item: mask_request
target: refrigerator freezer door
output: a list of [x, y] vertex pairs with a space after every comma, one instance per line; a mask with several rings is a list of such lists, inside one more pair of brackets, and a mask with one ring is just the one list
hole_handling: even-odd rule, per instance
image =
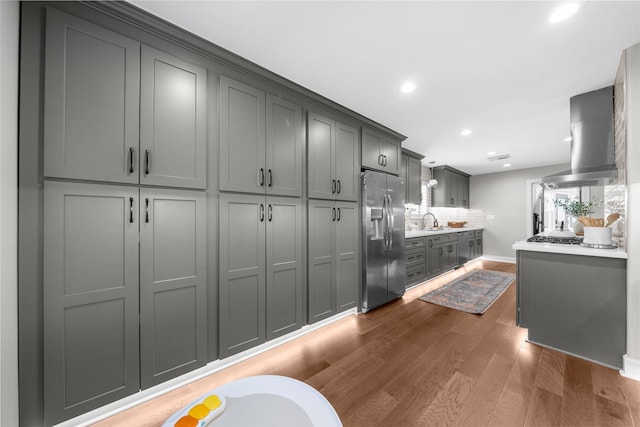
[[387, 178], [387, 196], [389, 201], [390, 221], [391, 227], [389, 231], [390, 239], [389, 237], [388, 253], [387, 282], [388, 300], [394, 299], [403, 295], [405, 291], [406, 271], [405, 266], [405, 249], [404, 245], [405, 231], [404, 219], [405, 211], [404, 201], [405, 187], [404, 179], [389, 175]]
[[362, 298], [363, 312], [372, 309], [387, 302], [387, 253], [386, 249], [387, 235], [387, 230], [386, 226], [388, 213], [385, 201], [386, 189], [386, 175], [380, 173], [367, 171], [362, 176], [363, 230], [363, 287]]

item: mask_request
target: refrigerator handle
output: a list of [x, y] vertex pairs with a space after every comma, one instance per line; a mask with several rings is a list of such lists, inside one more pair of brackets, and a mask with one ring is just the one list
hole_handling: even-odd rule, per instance
[[383, 199], [383, 205], [384, 225], [383, 238], [384, 242], [384, 246], [385, 252], [388, 248], [388, 210], [387, 199], [386, 194]]
[[389, 231], [388, 229], [389, 237], [389, 247], [390, 249], [393, 245], [393, 230], [395, 227], [395, 219], [393, 213], [393, 206], [391, 196], [387, 196], [388, 200], [388, 212], [390, 224]]

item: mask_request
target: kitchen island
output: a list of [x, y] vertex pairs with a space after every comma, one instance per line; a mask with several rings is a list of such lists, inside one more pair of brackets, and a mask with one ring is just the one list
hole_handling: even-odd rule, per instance
[[516, 321], [519, 326], [527, 328], [529, 341], [616, 369], [622, 369], [622, 358], [626, 351], [626, 252], [622, 249], [595, 249], [576, 245], [545, 243], [522, 242], [515, 243], [517, 266], [517, 296]]

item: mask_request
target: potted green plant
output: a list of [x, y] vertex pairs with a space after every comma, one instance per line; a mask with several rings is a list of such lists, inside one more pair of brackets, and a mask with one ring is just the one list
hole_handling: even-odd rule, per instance
[[593, 213], [594, 209], [598, 207], [602, 204], [602, 200], [595, 198], [589, 201], [584, 202], [576, 198], [570, 199], [554, 199], [554, 206], [563, 208], [566, 214], [574, 218], [572, 226], [576, 233], [583, 233], [583, 225], [578, 221], [578, 217], [583, 216], [587, 216]]

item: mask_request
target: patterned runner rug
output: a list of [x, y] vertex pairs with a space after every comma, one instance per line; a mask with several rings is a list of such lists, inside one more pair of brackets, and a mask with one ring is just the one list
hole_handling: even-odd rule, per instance
[[420, 297], [419, 299], [428, 302], [474, 314], [483, 314], [507, 288], [515, 279], [515, 275], [511, 273], [493, 271], [480, 269], [476, 269]]

